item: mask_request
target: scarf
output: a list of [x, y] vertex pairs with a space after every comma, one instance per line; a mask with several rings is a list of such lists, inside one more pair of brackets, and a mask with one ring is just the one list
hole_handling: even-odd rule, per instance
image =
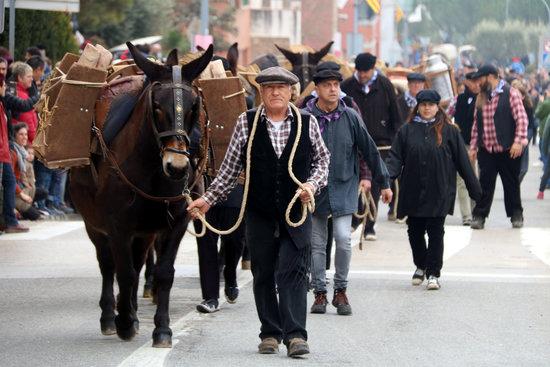
[[20, 172], [25, 172], [26, 170], [26, 160], [28, 156], [28, 153], [25, 148], [15, 142], [10, 142], [10, 147], [16, 152], [17, 156], [17, 162]]
[[420, 115], [416, 115], [413, 119], [413, 123], [414, 122], [420, 123], [427, 124], [435, 122], [435, 117], [429, 120], [424, 120]]
[[337, 121], [341, 115], [341, 111], [337, 108], [330, 112], [326, 112], [322, 111], [318, 108], [316, 108], [315, 104], [318, 98], [314, 98], [307, 102], [307, 106], [306, 110], [311, 113], [316, 109], [322, 113], [318, 116], [318, 121], [321, 134], [329, 122], [333, 121]]
[[417, 103], [416, 98], [412, 96], [409, 92], [410, 91], [405, 91], [404, 95], [406, 104], [409, 108], [413, 108], [415, 107]]
[[[377, 78], [379, 73], [378, 70], [375, 70], [372, 77], [371, 78], [364, 86], [363, 84], [363, 90], [365, 94], [368, 94], [370, 92], [370, 88]], [[355, 71], [354, 76], [358, 82], [359, 80], [359, 78], [357, 72], [356, 73]]]

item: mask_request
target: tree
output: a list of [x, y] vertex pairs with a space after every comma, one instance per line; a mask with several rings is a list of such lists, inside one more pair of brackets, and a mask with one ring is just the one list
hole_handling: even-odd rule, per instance
[[133, 0], [80, 0], [80, 12], [78, 15], [79, 28], [82, 34], [89, 38], [96, 36], [104, 40], [108, 46], [112, 46], [125, 40], [125, 35], [121, 33], [119, 25], [125, 21], [127, 15], [135, 1]]
[[[78, 48], [76, 41], [72, 32], [71, 21], [69, 14], [60, 12], [33, 10], [16, 9], [15, 28], [15, 53], [13, 56], [15, 60], [23, 59], [26, 48], [40, 44], [45, 47], [48, 57], [54, 62], [60, 60], [66, 52], [76, 52]], [[0, 44], [7, 45], [9, 33], [5, 31], [0, 37]], [[6, 23], [6, 30], [10, 26]], [[9, 17], [6, 17], [7, 22], [9, 23]]]

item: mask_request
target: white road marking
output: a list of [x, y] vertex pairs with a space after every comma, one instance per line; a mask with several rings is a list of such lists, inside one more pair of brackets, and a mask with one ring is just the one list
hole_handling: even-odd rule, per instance
[[[469, 278], [492, 279], [550, 279], [550, 274], [529, 274], [507, 273], [482, 273], [460, 272], [450, 272], [444, 271], [442, 276], [449, 277]], [[367, 275], [378, 275], [401, 276], [411, 276], [412, 272], [408, 271], [396, 271], [374, 270], [351, 270], [348, 274]], [[327, 271], [327, 273], [334, 274], [334, 271]]]
[[550, 265], [550, 229], [546, 228], [521, 228], [521, 241], [523, 246], [527, 247], [530, 252], [537, 257], [543, 262], [548, 265]]
[[[171, 351], [179, 341], [178, 337], [182, 337], [188, 334], [189, 330], [189, 324], [207, 317], [207, 314], [200, 314], [194, 310], [186, 314], [170, 326], [173, 331], [172, 348], [152, 348], [152, 341], [149, 341], [135, 351], [122, 362], [117, 367], [149, 367], [164, 366], [165, 361]], [[252, 279], [251, 273], [247, 271], [248, 272], [240, 272], [238, 282], [240, 288], [245, 287]], [[227, 302], [223, 299], [220, 299], [220, 307]], [[220, 293], [223, 294], [223, 286], [220, 290]]]
[[10, 234], [6, 233], [0, 236], [0, 241], [35, 241], [48, 240], [54, 237], [60, 236], [72, 231], [85, 227], [83, 221], [42, 221], [32, 225], [32, 227], [29, 232], [25, 233]]

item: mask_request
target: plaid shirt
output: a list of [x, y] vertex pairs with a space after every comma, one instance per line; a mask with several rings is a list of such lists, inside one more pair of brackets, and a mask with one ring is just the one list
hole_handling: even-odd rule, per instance
[[[239, 175], [243, 169], [242, 152], [248, 141], [248, 125], [246, 113], [242, 113], [239, 117], [224, 159], [220, 168], [219, 173], [206, 192], [202, 197], [209, 205], [213, 205], [220, 201], [223, 201], [235, 186]], [[309, 135], [312, 147], [312, 163], [311, 174], [307, 181], [314, 187], [317, 192], [327, 184], [330, 157], [330, 153], [326, 147], [321, 136], [318, 123], [314, 116], [310, 116]], [[294, 118], [290, 106], [286, 118], [278, 128], [267, 118], [264, 108], [261, 112], [261, 117], [258, 123], [267, 123], [268, 134], [271, 141], [277, 157], [280, 157], [288, 141], [291, 129], [291, 123]]]
[[[483, 127], [483, 147], [489, 152], [499, 153], [506, 150], [498, 143], [494, 121], [494, 115], [496, 111], [500, 95], [502, 92], [503, 82], [502, 80], [492, 93], [492, 98], [482, 107]], [[516, 123], [516, 127], [514, 143], [518, 143], [527, 146], [527, 134], [528, 118], [524, 108], [520, 92], [511, 86], [510, 91], [510, 105], [513, 117]], [[474, 116], [474, 122], [472, 128], [472, 134], [470, 144], [471, 148], [476, 149], [478, 137], [477, 112]]]

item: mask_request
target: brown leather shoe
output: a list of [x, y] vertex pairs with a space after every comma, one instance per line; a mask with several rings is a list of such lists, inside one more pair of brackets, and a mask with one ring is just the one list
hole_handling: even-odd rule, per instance
[[334, 292], [334, 297], [332, 301], [332, 305], [337, 308], [337, 311], [338, 315], [350, 315], [352, 314], [352, 310], [346, 295], [346, 290], [347, 289], [344, 288], [340, 289], [336, 289]]
[[29, 228], [24, 226], [20, 224], [15, 225], [17, 226], [7, 226], [5, 230], [5, 233], [22, 233], [29, 232]]
[[318, 314], [322, 314], [326, 313], [326, 306], [328, 303], [327, 297], [326, 296], [326, 292], [319, 292], [315, 293], [315, 300], [312, 306], [311, 307], [311, 313]]
[[258, 346], [258, 350], [260, 354], [277, 354], [279, 351], [279, 341], [276, 339], [272, 337], [268, 337], [263, 339], [262, 339], [261, 343]]
[[293, 338], [289, 340], [287, 347], [287, 356], [294, 358], [310, 353], [309, 348], [307, 341], [301, 338]]

